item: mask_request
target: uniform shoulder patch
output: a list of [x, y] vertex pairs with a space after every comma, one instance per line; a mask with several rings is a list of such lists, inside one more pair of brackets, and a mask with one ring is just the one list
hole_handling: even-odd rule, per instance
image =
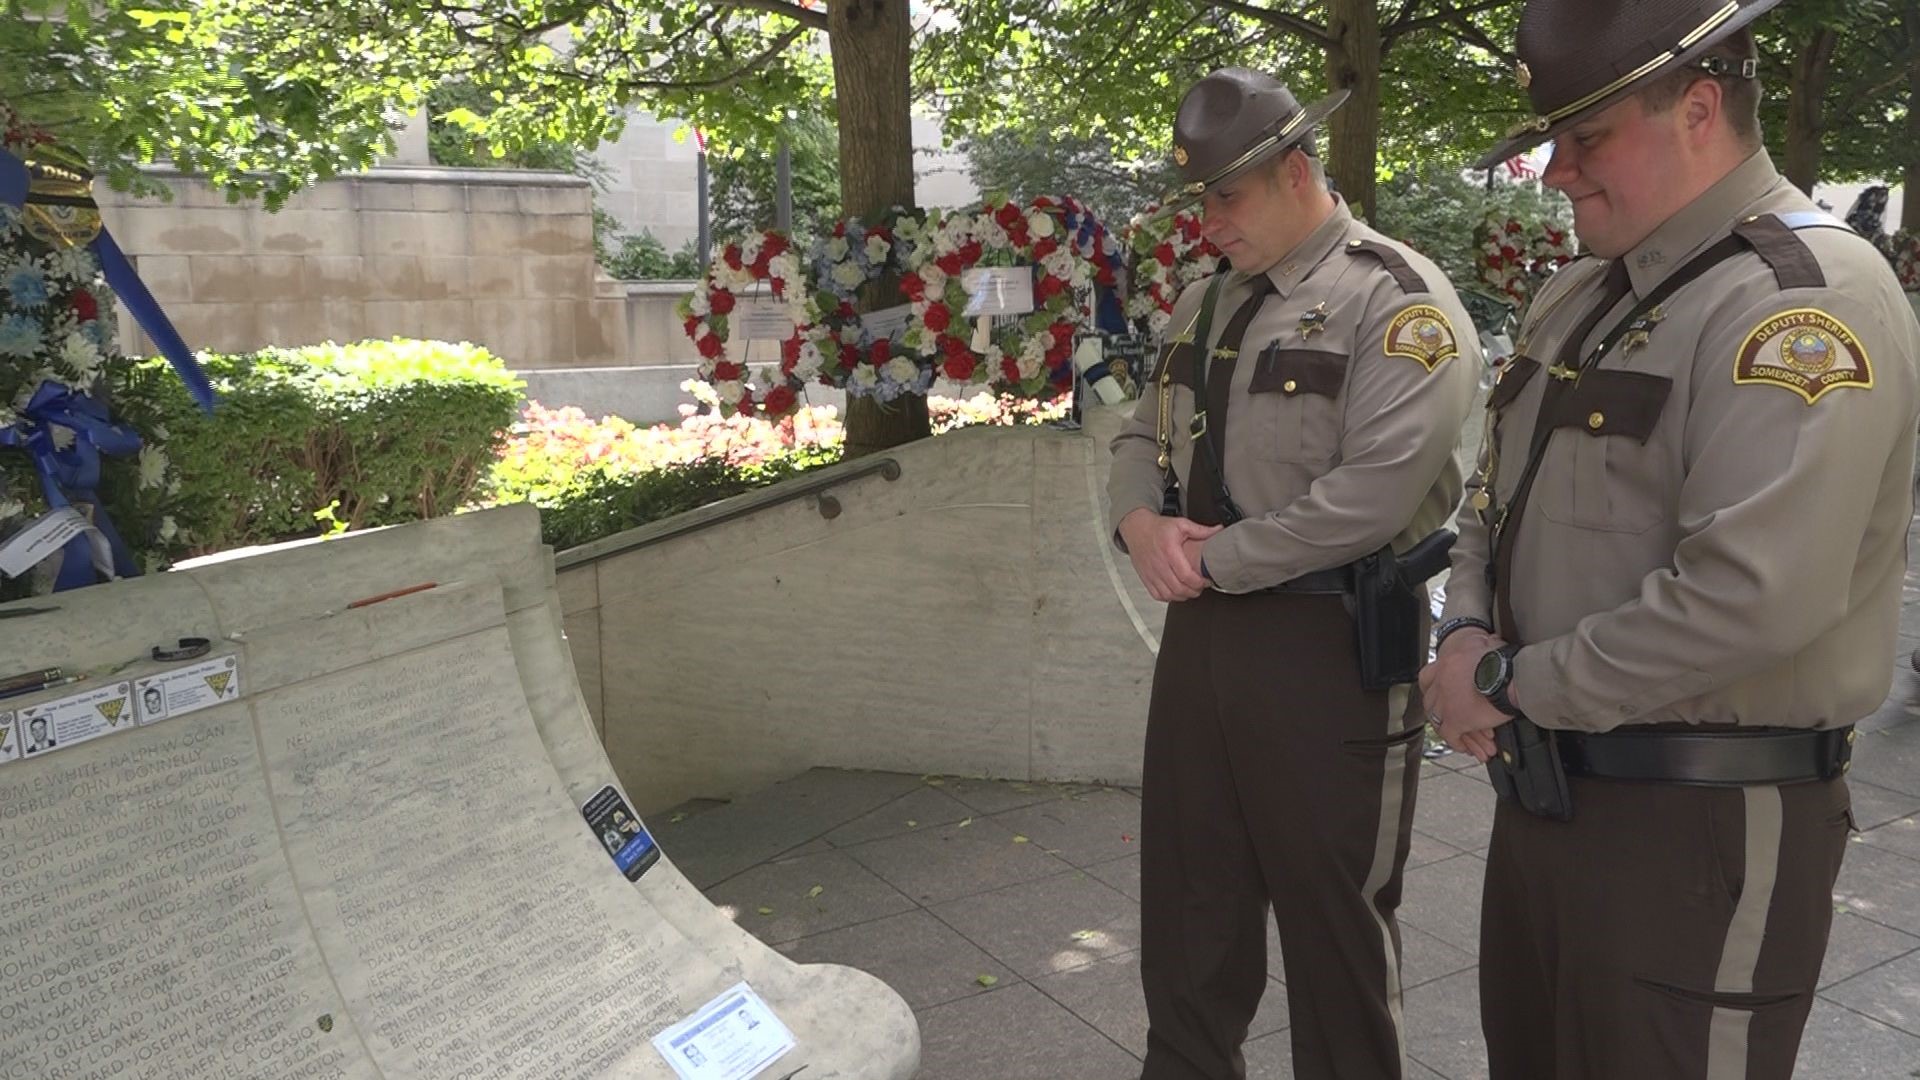
[[1866, 348], [1845, 324], [1825, 311], [1804, 307], [1769, 316], [1749, 332], [1737, 353], [1733, 380], [1738, 384], [1772, 384], [1792, 390], [1811, 405], [1831, 390], [1843, 387], [1872, 388], [1875, 380]]
[[1444, 361], [1458, 355], [1460, 351], [1454, 330], [1446, 314], [1432, 304], [1416, 304], [1403, 309], [1389, 323], [1383, 344], [1385, 355], [1404, 357], [1421, 363], [1426, 370], [1431, 371]]

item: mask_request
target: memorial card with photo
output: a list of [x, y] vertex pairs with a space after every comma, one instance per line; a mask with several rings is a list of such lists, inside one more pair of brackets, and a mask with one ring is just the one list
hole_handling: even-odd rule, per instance
[[130, 682], [118, 682], [40, 704], [22, 707], [17, 710], [18, 721], [25, 731], [23, 753], [28, 759], [62, 747], [69, 747], [122, 728], [132, 728], [135, 721]]
[[582, 807], [582, 812], [590, 829], [629, 881], [636, 881], [660, 859], [660, 853], [656, 843], [615, 788], [610, 785], [604, 787]]
[[206, 659], [194, 664], [135, 680], [135, 699], [141, 725], [149, 724], [161, 719], [183, 715], [241, 697], [241, 685], [238, 656], [230, 655]]
[[745, 981], [738, 983], [685, 1020], [666, 1029], [653, 1039], [654, 1046], [682, 1080], [747, 1080], [796, 1046], [795, 1037]]

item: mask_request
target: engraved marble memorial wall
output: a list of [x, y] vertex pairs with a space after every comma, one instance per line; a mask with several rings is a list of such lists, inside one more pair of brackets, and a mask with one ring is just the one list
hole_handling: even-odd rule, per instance
[[[60, 665], [135, 683], [178, 667], [141, 658], [153, 642], [208, 636], [214, 660], [235, 657], [235, 680], [192, 711], [121, 724], [76, 745], [0, 756], [0, 1080], [115, 1078], [674, 1077], [650, 1039], [744, 979], [794, 1033], [797, 1045], [755, 1076], [906, 1078], [918, 1064], [918, 1031], [903, 1001], [875, 978], [846, 968], [795, 965], [736, 928], [663, 859], [634, 884], [620, 873], [578, 809], [613, 778], [582, 705], [559, 627], [550, 560], [525, 508], [447, 519], [63, 594], [52, 611], [4, 621], [7, 668]], [[84, 683], [0, 702], [16, 714], [89, 686]], [[437, 587], [357, 609], [345, 601], [429, 581]]]

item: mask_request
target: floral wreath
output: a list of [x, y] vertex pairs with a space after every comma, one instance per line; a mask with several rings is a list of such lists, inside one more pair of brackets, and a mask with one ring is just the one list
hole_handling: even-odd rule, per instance
[[[134, 361], [118, 351], [113, 292], [105, 284], [97, 256], [87, 247], [54, 242], [33, 227], [22, 210], [0, 202], [0, 537], [50, 509], [47, 494], [29, 453], [15, 453], [42, 429], [61, 453], [75, 449], [76, 439], [87, 438], [73, 422], [89, 428], [92, 395], [98, 395], [100, 415], [110, 398], [116, 429], [138, 432], [138, 441], [100, 454], [101, 483], [88, 493], [101, 502], [103, 521], [108, 503], [125, 530], [131, 555], [150, 570], [160, 568], [191, 539], [172, 515], [179, 501], [181, 474], [166, 452], [157, 384], [136, 374]], [[53, 140], [0, 105], [0, 147], [25, 155]], [[0, 582], [0, 600], [46, 590], [53, 582], [38, 570], [34, 574]]]
[[775, 299], [783, 304], [791, 328], [781, 341], [783, 368], [790, 353], [795, 357], [794, 369], [798, 370], [812, 317], [808, 292], [802, 279], [800, 261], [787, 236], [775, 230], [765, 230], [725, 244], [694, 292], [675, 305], [685, 330], [701, 356], [695, 378], [711, 384], [725, 414], [753, 414], [758, 408], [777, 418], [797, 408], [797, 390], [791, 378], [762, 377], [757, 398], [746, 364], [729, 361], [724, 348], [730, 333], [728, 316], [735, 310], [739, 293], [764, 281]]
[[888, 338], [876, 340], [853, 305], [857, 292], [889, 272], [904, 273], [918, 244], [925, 241], [924, 222], [917, 212], [895, 208], [871, 224], [845, 218], [815, 244], [810, 262], [815, 279], [807, 341], [783, 347], [781, 372], [796, 390], [812, 378], [856, 397], [873, 396], [884, 404], [906, 393], [926, 394], [933, 380], [933, 364]]
[[1528, 225], [1514, 218], [1501, 219], [1498, 215], [1489, 215], [1476, 230], [1476, 260], [1480, 281], [1523, 305], [1546, 277], [1572, 260], [1573, 253], [1567, 231], [1541, 221]]
[[1135, 321], [1144, 320], [1149, 333], [1160, 334], [1170, 321], [1175, 301], [1185, 287], [1214, 275], [1225, 256], [1212, 241], [1202, 236], [1200, 217], [1184, 210], [1169, 217], [1158, 216], [1159, 204], [1150, 204], [1131, 220], [1126, 231], [1128, 245], [1135, 257], [1132, 288], [1127, 300], [1126, 315]]
[[[904, 340], [921, 355], [933, 358], [946, 378], [962, 384], [991, 381], [996, 389], [1034, 396], [1050, 395], [1072, 386], [1073, 373], [1071, 361], [1075, 331], [1089, 320], [1091, 312], [1078, 295], [1093, 286], [1097, 270], [1068, 232], [1064, 200], [1042, 197], [1023, 205], [1003, 199], [988, 200], [978, 211], [953, 213], [928, 222], [928, 236], [917, 252], [917, 265], [903, 276], [901, 287], [913, 307]], [[974, 351], [961, 317], [968, 299], [961, 280], [966, 271], [983, 265], [1034, 267], [1034, 311], [1020, 317], [1018, 327], [995, 334], [982, 355]]]
[[1121, 275], [1125, 268], [1124, 245], [1093, 213], [1090, 207], [1069, 196], [1054, 198], [1041, 195], [1032, 201], [1032, 206], [1043, 210], [1060, 209], [1068, 234], [1072, 237], [1074, 250], [1091, 264], [1094, 286], [1103, 289], [1119, 289]]
[[1902, 289], [1910, 293], [1920, 293], [1920, 234], [1903, 230], [1892, 237], [1892, 266]]

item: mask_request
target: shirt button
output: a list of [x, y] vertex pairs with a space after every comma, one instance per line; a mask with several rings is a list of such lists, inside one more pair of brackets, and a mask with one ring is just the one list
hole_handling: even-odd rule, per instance
[[1363, 242], [1364, 241], [1357, 239], [1349, 241], [1348, 247], [1353, 248], [1358, 248], [1362, 246]]
[[1603, 427], [1605, 422], [1605, 417], [1602, 412], [1594, 411], [1587, 419], [1587, 423], [1590, 429], [1597, 431]]
[[1297, 389], [1297, 381], [1289, 379], [1285, 381], [1282, 388], [1285, 393], [1290, 394], [1294, 393]]

